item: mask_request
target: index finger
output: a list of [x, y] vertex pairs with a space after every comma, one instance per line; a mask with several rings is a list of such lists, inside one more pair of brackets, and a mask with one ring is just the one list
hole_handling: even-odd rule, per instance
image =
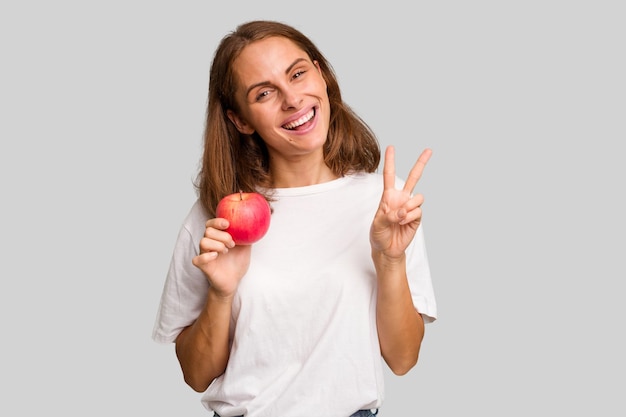
[[405, 191], [412, 193], [416, 185], [421, 177], [426, 164], [430, 158], [432, 154], [432, 149], [426, 148], [421, 154], [412, 168], [408, 176], [403, 189]]
[[383, 170], [383, 177], [384, 189], [386, 190], [395, 188], [395, 165], [394, 156], [395, 154], [393, 145], [386, 148], [385, 154]]

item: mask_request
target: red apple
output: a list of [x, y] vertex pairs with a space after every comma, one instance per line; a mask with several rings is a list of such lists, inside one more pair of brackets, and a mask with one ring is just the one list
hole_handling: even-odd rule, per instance
[[262, 194], [252, 192], [238, 192], [226, 196], [219, 201], [216, 210], [216, 217], [228, 219], [230, 225], [226, 230], [232, 237], [237, 245], [249, 245], [258, 241], [265, 235], [269, 228], [271, 213], [269, 204]]

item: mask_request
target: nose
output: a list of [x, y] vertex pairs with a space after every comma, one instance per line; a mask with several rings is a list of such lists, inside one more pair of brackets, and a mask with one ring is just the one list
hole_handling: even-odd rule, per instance
[[297, 92], [293, 90], [287, 90], [283, 92], [283, 109], [286, 110], [292, 109], [296, 109], [300, 108], [301, 104], [302, 104], [303, 100], [302, 96]]

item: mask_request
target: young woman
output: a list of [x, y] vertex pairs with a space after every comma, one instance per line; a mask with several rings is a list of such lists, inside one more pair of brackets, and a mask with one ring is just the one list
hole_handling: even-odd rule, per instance
[[[385, 150], [383, 174], [376, 173], [380, 158], [379, 144], [369, 127], [343, 102], [336, 76], [327, 60], [307, 37], [289, 25], [270, 21], [254, 21], [243, 24], [221, 41], [212, 62], [202, 165], [196, 184], [199, 196], [180, 229], [152, 335], [157, 342], [174, 343], [186, 384], [203, 394], [202, 403], [217, 416], [284, 417], [339, 417], [375, 415], [383, 400], [383, 360], [398, 376], [407, 373], [417, 362], [425, 324], [436, 319], [436, 307], [421, 224], [423, 195], [412, 193], [432, 152], [427, 148], [417, 160], [405, 182], [395, 176], [393, 146]], [[228, 221], [215, 215], [216, 204], [224, 196], [241, 190], [262, 193], [273, 207], [269, 232], [253, 245], [236, 245], [227, 230]]]

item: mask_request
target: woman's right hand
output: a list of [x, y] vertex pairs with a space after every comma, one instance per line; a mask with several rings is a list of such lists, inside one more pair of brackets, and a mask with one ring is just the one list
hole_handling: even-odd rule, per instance
[[219, 217], [207, 220], [205, 233], [199, 244], [200, 253], [191, 262], [206, 275], [214, 291], [219, 295], [225, 297], [230, 297], [234, 294], [241, 279], [249, 267], [251, 251], [251, 245], [236, 246], [230, 234], [225, 231], [229, 225], [228, 220]]

